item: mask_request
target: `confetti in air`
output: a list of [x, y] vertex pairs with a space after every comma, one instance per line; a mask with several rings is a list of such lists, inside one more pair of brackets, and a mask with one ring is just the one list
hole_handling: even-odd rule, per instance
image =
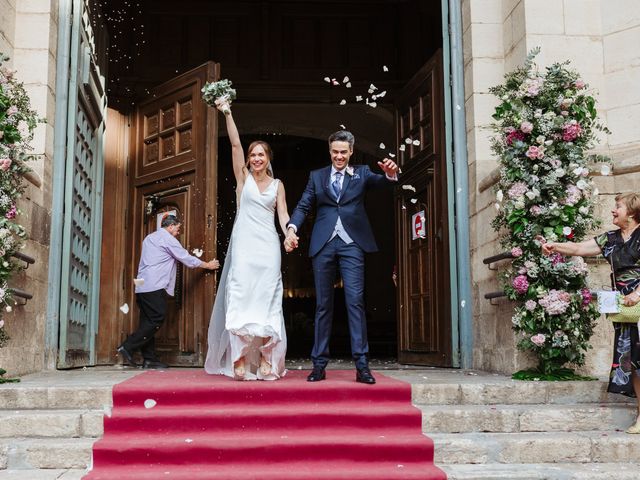
[[379, 148], [381, 149], [385, 149], [386, 147], [384, 143], [380, 143]]
[[416, 192], [416, 190], [414, 186], [407, 184], [408, 185], [403, 185], [402, 188], [404, 190], [409, 190], [415, 192]]
[[363, 100], [363, 97], [359, 95], [357, 96], [356, 97], [356, 101], [359, 102]]
[[401, 151], [405, 151], [406, 150], [406, 146], [403, 144], [399, 146], [399, 150]]
[[128, 314], [129, 312], [129, 307], [127, 303], [126, 303], [121, 306], [120, 305], [120, 309], [124, 314]]
[[413, 140], [413, 142], [412, 142], [414, 146], [418, 146], [420, 145], [420, 141], [418, 140]]
[[348, 83], [350, 80], [348, 76], [345, 76], [343, 80], [343, 83]]
[[346, 88], [351, 88], [352, 85], [351, 82], [346, 83]]
[[369, 102], [368, 105], [373, 108], [376, 108], [377, 107], [377, 103], [375, 102]]
[[412, 141], [410, 138], [406, 138], [405, 141], [406, 144], [409, 145], [413, 142]]
[[193, 255], [199, 258], [202, 256], [204, 250], [196, 248], [192, 250]]
[[342, 105], [346, 105], [346, 103], [347, 103], [345, 99], [342, 99], [339, 104]]
[[142, 278], [135, 278], [133, 281], [135, 286], [140, 286], [144, 285], [144, 279]]
[[144, 401], [144, 404], [145, 408], [149, 409], [154, 408], [157, 404], [158, 403], [154, 400], [152, 399], [148, 399]]
[[410, 200], [412, 204], [416, 204], [417, 203], [417, 199], [414, 198], [410, 199]]
[[346, 126], [342, 124], [338, 125], [344, 130], [346, 130]]
[[395, 158], [396, 155], [392, 153], [390, 153], [387, 155], [391, 158]]
[[387, 66], [385, 64], [383, 67], [383, 72], [389, 72], [389, 70]]
[[331, 79], [328, 77], [324, 77], [324, 81], [328, 83], [331, 83]]

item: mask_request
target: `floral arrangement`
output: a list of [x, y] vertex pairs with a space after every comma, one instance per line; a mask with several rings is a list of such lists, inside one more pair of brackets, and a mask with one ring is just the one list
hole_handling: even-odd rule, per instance
[[[12, 255], [22, 247], [21, 241], [25, 236], [24, 228], [15, 220], [18, 212], [16, 204], [24, 189], [22, 178], [29, 169], [26, 164], [32, 157], [29, 153], [35, 127], [41, 120], [31, 107], [29, 98], [22, 84], [15, 79], [15, 72], [4, 65], [8, 58], [0, 53], [0, 304], [7, 311], [11, 311], [11, 298], [7, 283], [12, 274], [21, 267], [10, 260]], [[0, 308], [0, 347], [4, 346], [8, 339], [1, 316], [2, 311]]]
[[496, 133], [492, 140], [492, 151], [500, 157], [500, 178], [495, 190], [497, 215], [492, 226], [502, 234], [501, 243], [511, 252], [512, 264], [504, 273], [505, 292], [509, 298], [519, 302], [512, 318], [513, 329], [521, 336], [517, 346], [522, 350], [534, 352], [538, 359], [538, 369], [515, 373], [513, 378], [538, 378], [561, 379], [578, 377], [563, 365], [569, 363], [582, 366], [598, 313], [586, 284], [588, 269], [583, 259], [578, 257], [567, 258], [559, 254], [546, 257], [541, 254], [541, 244], [546, 241], [580, 241], [600, 224], [593, 214], [597, 192], [589, 175], [591, 166], [600, 163], [601, 174], [609, 174], [609, 159], [585, 153], [597, 143], [597, 132], [608, 132], [597, 117], [594, 96], [577, 72], [568, 68], [569, 62], [557, 63], [540, 72], [533, 61], [540, 50], [535, 48], [527, 57], [525, 64], [505, 76], [505, 82], [489, 90], [502, 101], [495, 109], [493, 129]]
[[[201, 90], [204, 101], [210, 106], [215, 107], [216, 105], [216, 101], [222, 101], [230, 105], [232, 100], [236, 100], [236, 90], [232, 88], [232, 82], [227, 79], [223, 79], [216, 82], [207, 82]], [[223, 113], [227, 116], [230, 111], [226, 108]]]

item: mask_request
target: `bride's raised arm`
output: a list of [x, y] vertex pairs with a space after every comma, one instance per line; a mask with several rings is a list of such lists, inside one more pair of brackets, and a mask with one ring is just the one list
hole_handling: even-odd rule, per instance
[[238, 189], [242, 188], [246, 178], [247, 172], [245, 166], [245, 157], [238, 130], [232, 115], [229, 105], [225, 103], [220, 103], [216, 102], [217, 108], [224, 113], [227, 131], [232, 149], [232, 161], [233, 169], [237, 184]]

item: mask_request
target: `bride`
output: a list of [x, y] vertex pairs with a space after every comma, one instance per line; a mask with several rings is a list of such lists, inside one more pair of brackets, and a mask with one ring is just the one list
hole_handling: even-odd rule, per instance
[[284, 187], [281, 181], [274, 178], [271, 166], [272, 149], [265, 141], [254, 141], [249, 147], [246, 163], [238, 131], [232, 116], [228, 103], [216, 102], [217, 108], [225, 114], [227, 129], [232, 148], [232, 161], [236, 184], [237, 212], [209, 326], [208, 339], [208, 352], [205, 364], [205, 371], [210, 374], [223, 374], [239, 380], [275, 380], [285, 375], [286, 336], [282, 306], [283, 291], [281, 273], [281, 247], [274, 220], [274, 215], [277, 208], [280, 227], [284, 233], [289, 220]]

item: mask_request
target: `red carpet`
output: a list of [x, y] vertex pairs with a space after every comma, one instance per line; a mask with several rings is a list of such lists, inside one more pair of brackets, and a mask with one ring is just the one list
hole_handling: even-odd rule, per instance
[[[433, 465], [433, 442], [421, 433], [421, 412], [411, 405], [411, 386], [377, 373], [378, 384], [372, 386], [355, 383], [355, 371], [327, 371], [327, 380], [314, 384], [306, 382], [307, 371], [291, 371], [281, 380], [270, 382], [238, 382], [224, 377], [207, 375], [201, 370], [148, 371], [118, 385], [113, 390], [114, 404], [111, 418], [105, 417], [105, 435], [93, 446], [93, 470], [83, 478], [90, 480], [148, 480], [169, 479], [186, 480], [219, 479], [302, 480], [347, 479], [351, 480], [406, 479], [446, 479], [446, 474]], [[151, 408], [145, 408], [145, 401], [151, 399], [157, 403]]]

